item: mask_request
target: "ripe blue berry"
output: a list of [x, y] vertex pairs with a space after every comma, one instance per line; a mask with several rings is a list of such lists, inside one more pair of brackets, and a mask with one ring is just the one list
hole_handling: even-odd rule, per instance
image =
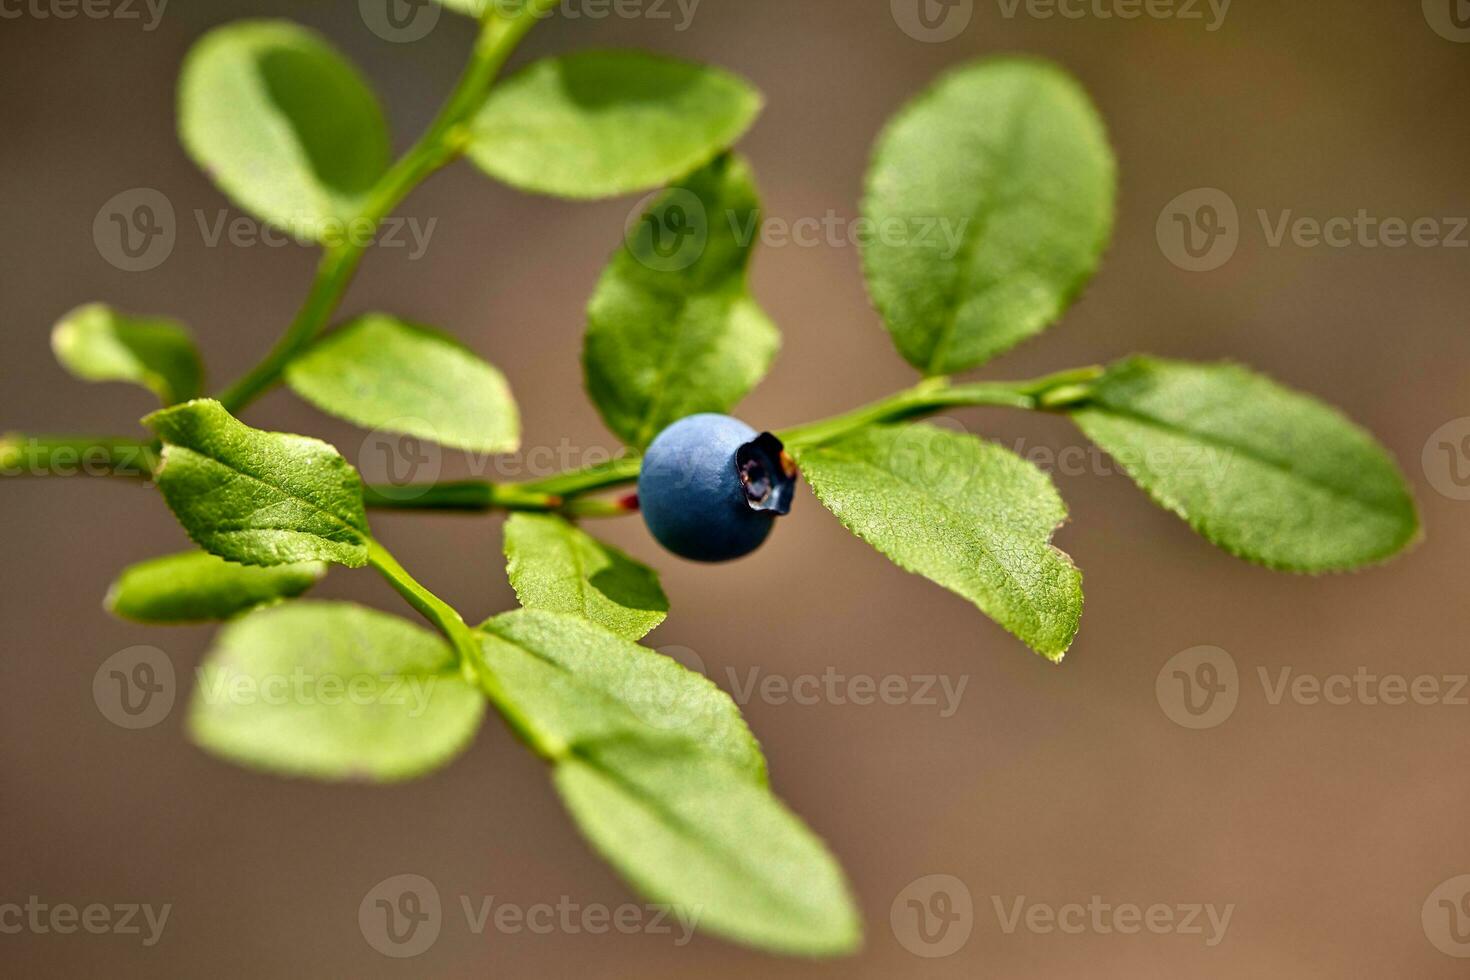
[[728, 415], [702, 414], [684, 418], [665, 429], [647, 449], [638, 481], [639, 504], [650, 532], [667, 549], [684, 558], [707, 562], [728, 561], [751, 553], [765, 541], [777, 517], [789, 512], [795, 487], [796, 468], [778, 438], [768, 433], [762, 434]]

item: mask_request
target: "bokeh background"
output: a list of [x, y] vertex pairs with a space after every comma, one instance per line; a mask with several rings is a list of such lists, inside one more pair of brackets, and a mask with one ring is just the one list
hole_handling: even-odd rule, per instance
[[[1235, 0], [1222, 20], [1204, 2], [1168, 17], [1058, 16], [996, 0], [959, 5], [965, 29], [944, 43], [912, 38], [887, 0], [702, 0], [690, 17], [647, 0], [639, 17], [601, 16], [595, 1], [537, 29], [515, 60], [591, 46], [638, 46], [722, 64], [749, 76], [770, 100], [746, 142], [773, 220], [855, 216], [869, 145], [885, 118], [945, 67], [988, 52], [1029, 51], [1060, 60], [1092, 90], [1117, 143], [1122, 179], [1117, 239], [1095, 284], [1059, 327], [985, 369], [981, 376], [1025, 377], [1140, 350], [1185, 358], [1237, 358], [1341, 405], [1391, 446], [1416, 484], [1429, 536], [1413, 554], [1368, 574], [1317, 579], [1276, 576], [1218, 553], [1097, 460], [1064, 419], [964, 410], [948, 421], [1045, 460], [1054, 453], [1073, 518], [1057, 538], [1087, 574], [1084, 631], [1063, 668], [1036, 659], [962, 600], [899, 571], [844, 531], [808, 494], [759, 556], [731, 567], [698, 568], [657, 553], [634, 520], [600, 530], [661, 570], [674, 613], [649, 643], [693, 650], [714, 678], [935, 676], [966, 685], [957, 711], [924, 704], [780, 703], [755, 697], [744, 709], [770, 755], [776, 789], [828, 839], [849, 870], [868, 923], [867, 947], [856, 959], [826, 964], [776, 960], [704, 937], [681, 947], [668, 935], [472, 932], [459, 903], [618, 905], [637, 899], [577, 837], [536, 761], [493, 722], [449, 769], [398, 788], [330, 787], [253, 775], [209, 758], [186, 742], [182, 718], [189, 677], [210, 643], [210, 629], [157, 630], [110, 620], [99, 601], [121, 565], [182, 547], [186, 540], [152, 489], [110, 480], [9, 480], [0, 486], [0, 902], [173, 904], [163, 939], [148, 949], [134, 936], [0, 934], [0, 971], [10, 976], [223, 977], [1008, 977], [1460, 977], [1467, 966], [1436, 948], [1421, 913], [1440, 884], [1470, 871], [1469, 705], [1272, 704], [1258, 674], [1464, 676], [1470, 617], [1465, 569], [1470, 377], [1470, 233], [1443, 247], [1272, 246], [1259, 217], [1470, 217], [1469, 45], [1455, 41], [1450, 1], [1316, 4]], [[66, 4], [32, 0], [0, 8], [0, 429], [121, 432], [150, 406], [145, 392], [69, 381], [47, 351], [50, 324], [85, 300], [178, 317], [195, 327], [217, 383], [251, 365], [289, 320], [313, 273], [309, 249], [208, 245], [198, 227], [228, 205], [182, 154], [174, 135], [173, 79], [189, 44], [211, 26], [247, 16], [288, 15], [324, 31], [377, 85], [401, 147], [426, 124], [468, 49], [473, 25], [447, 13], [419, 40], [391, 41], [370, 30], [373, 3], [242, 0], [167, 4], [157, 22], [141, 3], [61, 20]], [[343, 312], [383, 309], [449, 329], [507, 372], [524, 410], [527, 447], [588, 453], [614, 446], [581, 392], [578, 358], [585, 301], [634, 201], [576, 204], [524, 197], [460, 165], [424, 185], [403, 212], [433, 226], [426, 253], [372, 252]], [[754, 291], [785, 331], [784, 355], [740, 414], [771, 428], [831, 414], [912, 382], [866, 301], [854, 247], [763, 247], [754, 262]], [[374, 525], [409, 567], [472, 617], [511, 607], [495, 518], [377, 516]], [[996, 908], [1091, 901], [1234, 906], [1225, 937], [1006, 931]], [[112, 725], [92, 700], [92, 674], [111, 653], [142, 643], [164, 649], [181, 676], [179, 703], [161, 725], [133, 732]], [[377, 954], [358, 929], [358, 903], [380, 880], [406, 872], [430, 878], [446, 905], [440, 939], [416, 960]], [[177, 245], [164, 263], [144, 273], [117, 270], [93, 242], [93, 218], [114, 194], [141, 186], [164, 193], [178, 214]], [[1203, 644], [1224, 648], [1240, 669], [1236, 711], [1218, 728], [1187, 731], [1162, 710], [1154, 682], [1170, 657]], [[1219, 188], [1239, 207], [1238, 251], [1213, 272], [1181, 270], [1156, 225], [1176, 196], [1198, 188]], [[957, 878], [974, 906], [969, 938], [937, 959], [902, 920], [905, 890], [929, 874]], [[365, 437], [277, 391], [248, 413], [254, 425], [323, 435], [357, 458]], [[400, 608], [372, 575], [337, 570], [317, 594]], [[469, 474], [473, 464], [446, 454], [445, 475]]]

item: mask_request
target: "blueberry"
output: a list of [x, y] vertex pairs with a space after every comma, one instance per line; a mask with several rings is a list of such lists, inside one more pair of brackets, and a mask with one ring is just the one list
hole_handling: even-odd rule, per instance
[[759, 434], [747, 425], [729, 416], [702, 414], [681, 419], [660, 433], [647, 450], [638, 481], [639, 504], [650, 532], [667, 549], [684, 558], [707, 562], [728, 561], [751, 553], [765, 541], [777, 517], [790, 511], [797, 470], [778, 439], [769, 433]]

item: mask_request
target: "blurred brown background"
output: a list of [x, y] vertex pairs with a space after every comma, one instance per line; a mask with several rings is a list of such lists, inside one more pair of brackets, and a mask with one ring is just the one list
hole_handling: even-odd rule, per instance
[[[772, 220], [854, 216], [870, 142], [885, 118], [943, 68], [979, 54], [1022, 49], [1061, 60], [1093, 91], [1118, 145], [1122, 178], [1118, 236], [1098, 281], [1060, 326], [985, 371], [1019, 378], [1141, 350], [1180, 357], [1241, 359], [1341, 405], [1392, 447], [1415, 482], [1430, 536], [1410, 557], [1365, 575], [1314, 580], [1272, 575], [1216, 552], [1107, 468], [1077, 457], [1083, 443], [1064, 420], [974, 411], [954, 422], [1034, 454], [1073, 450], [1058, 482], [1074, 514], [1057, 539], [1088, 575], [1083, 633], [1063, 668], [1048, 667], [958, 598], [898, 571], [843, 530], [809, 497], [757, 558], [726, 568], [691, 567], [658, 553], [634, 520], [601, 530], [661, 570], [675, 612], [649, 643], [693, 649], [714, 677], [938, 675], [965, 687], [957, 712], [920, 704], [747, 703], [780, 791], [830, 842], [850, 872], [869, 926], [865, 952], [827, 965], [775, 960], [703, 937], [682, 948], [668, 935], [472, 932], [459, 903], [616, 905], [636, 899], [576, 836], [535, 761], [495, 723], [446, 771], [399, 788], [331, 787], [266, 778], [212, 760], [184, 740], [182, 700], [211, 631], [140, 628], [108, 619], [98, 603], [120, 565], [181, 547], [184, 537], [151, 489], [100, 480], [5, 481], [0, 569], [0, 902], [173, 904], [163, 936], [0, 934], [0, 971], [10, 976], [659, 977], [1459, 977], [1467, 968], [1430, 941], [1453, 924], [1430, 893], [1470, 868], [1470, 773], [1463, 764], [1470, 705], [1272, 704], [1257, 673], [1463, 675], [1470, 614], [1463, 561], [1470, 507], [1440, 444], [1470, 435], [1468, 416], [1470, 249], [1461, 247], [1271, 246], [1258, 217], [1470, 217], [1469, 45], [1451, 41], [1450, 3], [1233, 3], [1223, 21], [1202, 2], [1181, 18], [1052, 17], [978, 0], [956, 39], [930, 44], [905, 34], [887, 0], [702, 0], [687, 23], [676, 5], [643, 3], [644, 17], [567, 17], [539, 27], [516, 60], [587, 46], [640, 46], [730, 66], [767, 92], [770, 107], [747, 140]], [[140, 3], [61, 21], [64, 0], [0, 3], [0, 429], [107, 432], [149, 409], [146, 392], [69, 381], [47, 351], [51, 322], [84, 300], [176, 316], [195, 327], [217, 383], [231, 379], [265, 351], [305, 293], [315, 256], [304, 248], [207, 246], [199, 229], [227, 204], [179, 150], [173, 128], [173, 78], [188, 45], [209, 27], [243, 16], [288, 15], [325, 31], [378, 86], [400, 146], [425, 125], [467, 51], [473, 25], [446, 13], [424, 38], [396, 44], [369, 30], [373, 4], [239, 0], [169, 4], [157, 22]], [[584, 303], [633, 201], [580, 205], [521, 196], [460, 165], [415, 193], [404, 213], [436, 224], [422, 258], [397, 249], [371, 253], [345, 311], [384, 309], [450, 329], [506, 371], [524, 408], [527, 447], [611, 447], [579, 384]], [[866, 302], [854, 248], [785, 246], [758, 253], [753, 286], [787, 338], [777, 368], [740, 411], [754, 425], [776, 427], [833, 413], [912, 382]], [[496, 519], [377, 516], [375, 526], [410, 568], [473, 617], [510, 607]], [[1234, 906], [1222, 942], [1205, 935], [1040, 932], [1003, 923], [1020, 897], [1054, 909], [1073, 902]], [[139, 732], [114, 727], [92, 702], [92, 675], [110, 654], [141, 643], [164, 648], [181, 675], [180, 701], [163, 724]], [[381, 957], [358, 930], [357, 905], [378, 881], [407, 872], [433, 880], [446, 906], [440, 939], [416, 960]], [[1173, 724], [1155, 696], [1155, 677], [1174, 654], [1206, 643], [1226, 649], [1239, 667], [1238, 707], [1224, 725], [1197, 732]], [[93, 244], [93, 218], [113, 194], [142, 186], [162, 191], [179, 215], [174, 253], [147, 273], [114, 269]], [[1240, 209], [1239, 251], [1214, 272], [1177, 269], [1155, 235], [1160, 214], [1175, 196], [1199, 187], [1223, 189]], [[974, 902], [969, 941], [942, 959], [889, 910], [917, 878], [954, 876]], [[277, 392], [249, 412], [254, 425], [323, 435], [355, 459], [364, 436]], [[336, 570], [317, 594], [401, 608], [371, 574]]]

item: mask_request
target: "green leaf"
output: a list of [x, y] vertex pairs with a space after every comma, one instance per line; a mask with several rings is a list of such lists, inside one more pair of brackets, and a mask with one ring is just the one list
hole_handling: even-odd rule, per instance
[[72, 375], [87, 381], [122, 381], [142, 385], [153, 392], [167, 406], [196, 396], [200, 390], [204, 371], [190, 332], [176, 321], [154, 317], [132, 317], [117, 312], [103, 304], [88, 304], [67, 314], [53, 327], [52, 346], [58, 360]]
[[613, 547], [603, 543], [557, 515], [514, 513], [504, 525], [504, 545], [510, 581], [523, 607], [579, 615], [626, 639], [637, 641], [665, 620], [669, 605], [655, 572]]
[[677, 662], [624, 639], [578, 617], [545, 611], [522, 610], [495, 617], [481, 627], [484, 658], [512, 703], [533, 722], [542, 740], [561, 749], [557, 756], [584, 743], [627, 735], [649, 741], [689, 742], [712, 759], [723, 759], [754, 782], [765, 781], [765, 762], [758, 745], [731, 698], [704, 676], [687, 670]]
[[1059, 318], [1095, 271], [1113, 228], [1116, 167], [1103, 124], [1082, 88], [1058, 67], [1037, 60], [1006, 58], [974, 62], [948, 74], [894, 118], [876, 144], [863, 210], [875, 229], [862, 250], [870, 293], [903, 357], [926, 374], [939, 375], [970, 369], [1045, 329]]
[[117, 616], [144, 623], [191, 623], [228, 619], [257, 606], [302, 595], [326, 574], [327, 566], [314, 561], [265, 568], [232, 563], [205, 552], [193, 551], [155, 558], [128, 567], [112, 585], [104, 604]]
[[303, 239], [330, 245], [344, 240], [373, 186], [388, 168], [390, 145], [386, 124], [374, 95], [353, 67], [318, 35], [288, 21], [240, 21], [213, 30], [194, 46], [185, 62], [179, 84], [178, 107], [181, 140], [193, 159], [238, 206]]
[[217, 401], [197, 400], [152, 414], [143, 420], [165, 443], [155, 480], [172, 510], [192, 539], [208, 551], [226, 559], [248, 565], [274, 565], [321, 559], [359, 568], [367, 563], [368, 531], [360, 476], [330, 445], [314, 439], [253, 429], [233, 418]]
[[507, 19], [522, 15], [523, 11], [530, 11], [531, 16], [543, 19], [553, 16], [560, 0], [436, 0], [439, 4], [447, 9], [476, 18], [482, 18], [491, 13], [503, 19]]
[[601, 198], [659, 187], [702, 166], [739, 139], [760, 112], [761, 98], [745, 81], [716, 68], [635, 51], [593, 51], [540, 60], [497, 86], [473, 122], [469, 158], [490, 175], [522, 190], [579, 199]]
[[591, 302], [583, 362], [588, 390], [609, 427], [629, 444], [641, 448], [669, 424], [690, 414], [728, 411], [766, 374], [780, 344], [779, 332], [749, 294], [745, 275], [760, 216], [758, 198], [748, 166], [738, 158], [726, 155], [657, 200], [604, 273]]
[[[524, 6], [538, 0], [437, 0], [441, 7], [474, 18], [481, 18], [493, 9], [501, 15], [511, 16]], [[541, 3], [554, 3], [554, 0], [541, 0]]]
[[1066, 507], [1045, 473], [1002, 447], [969, 436], [922, 425], [867, 428], [834, 443], [797, 451], [799, 466], [819, 499], [847, 528], [898, 564], [964, 597], [1043, 656], [1059, 663], [1078, 631], [1082, 605], [1081, 575], [1068, 557], [1050, 544], [1053, 532], [1066, 518]]
[[512, 452], [519, 447], [520, 417], [503, 374], [458, 343], [439, 332], [379, 313], [363, 316], [331, 334], [290, 365], [285, 376], [294, 392], [325, 412], [366, 427], [418, 436], [449, 447], [487, 453]]
[[1138, 357], [1115, 364], [1093, 389], [1090, 399], [1071, 413], [1083, 432], [1118, 460], [1121, 466], [1157, 503], [1179, 515], [1205, 537], [1234, 555], [1274, 568], [1298, 572], [1344, 571], [1384, 560], [1407, 548], [1420, 534], [1413, 496], [1391, 455], [1367, 433], [1332, 408], [1233, 364], [1202, 365]]
[[816, 956], [853, 953], [861, 943], [861, 920], [839, 865], [822, 842], [774, 796], [727, 765], [692, 751], [677, 752], [665, 745], [623, 740], [586, 745], [556, 766], [555, 779], [559, 792], [588, 840], [648, 899], [675, 906], [675, 914], [705, 930], [776, 952]]
[[226, 626], [201, 668], [188, 722], [193, 741], [209, 751], [240, 764], [279, 773], [328, 780], [392, 781], [417, 776], [443, 765], [466, 747], [482, 721], [485, 696], [462, 676], [452, 649], [435, 635], [401, 619], [351, 604], [302, 601], [258, 611]]

